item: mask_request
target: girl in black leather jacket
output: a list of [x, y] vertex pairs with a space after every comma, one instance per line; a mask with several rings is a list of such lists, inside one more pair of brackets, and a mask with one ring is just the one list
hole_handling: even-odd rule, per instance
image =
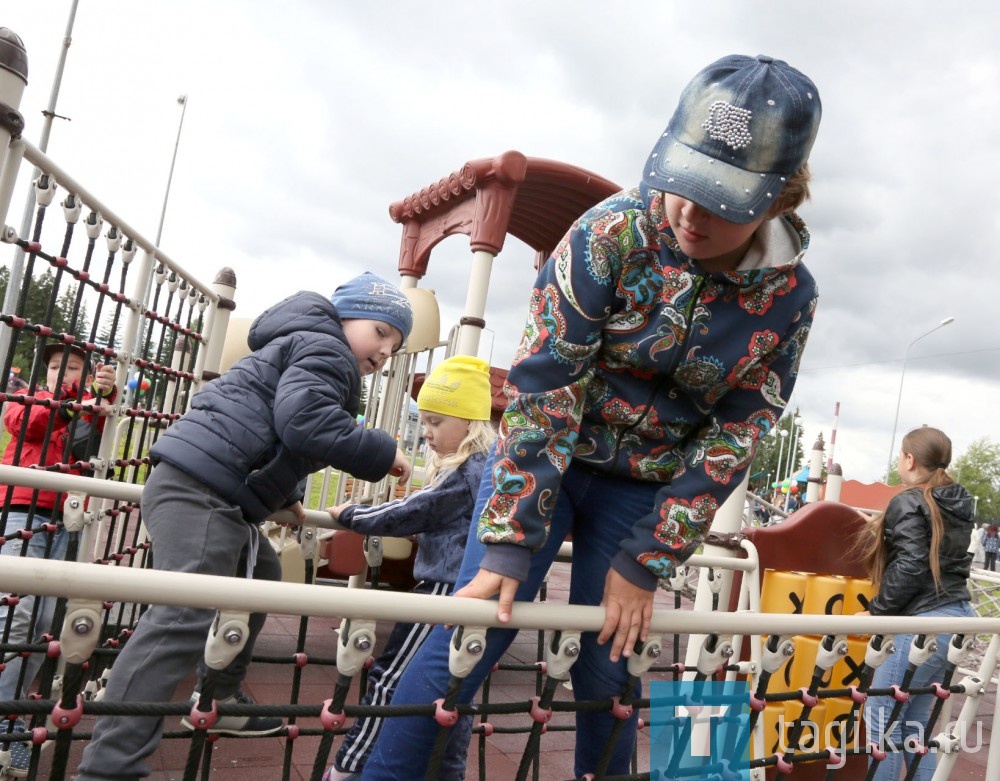
[[[927, 426], [911, 431], [903, 439], [897, 467], [906, 489], [892, 499], [882, 516], [871, 518], [871, 534], [868, 561], [872, 582], [879, 589], [869, 606], [872, 615], [973, 616], [967, 584], [972, 556], [968, 551], [968, 541], [974, 525], [972, 498], [966, 489], [952, 480], [946, 470], [951, 460], [951, 441], [942, 431]], [[874, 777], [875, 781], [898, 781], [903, 758], [908, 768], [915, 756], [911, 741], [923, 747], [932, 736], [924, 734], [933, 695], [912, 696], [886, 734], [886, 725], [895, 701], [887, 696], [870, 698], [865, 710], [871, 740], [888, 750]], [[913, 635], [897, 635], [895, 639], [895, 653], [875, 671], [872, 687], [878, 689], [900, 684], [908, 666], [908, 656]], [[924, 687], [940, 681], [946, 665], [950, 635], [937, 636], [938, 650], [916, 670], [909, 687]], [[930, 781], [937, 761], [934, 749], [922, 758], [913, 779]]]

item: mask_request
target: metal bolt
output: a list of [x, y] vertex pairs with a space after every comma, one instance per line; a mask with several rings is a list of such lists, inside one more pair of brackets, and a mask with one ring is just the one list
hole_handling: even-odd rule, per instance
[[840, 656], [846, 656], [849, 651], [848, 646], [844, 643], [839, 643], [836, 648], [836, 654]]
[[370, 638], [366, 635], [362, 635], [355, 638], [354, 645], [356, 649], [361, 651], [365, 651], [369, 650], [371, 646], [371, 642]]
[[483, 653], [484, 647], [481, 641], [477, 640], [470, 640], [466, 645], [466, 651], [472, 655], [476, 655], [477, 656]]
[[794, 655], [794, 644], [789, 643], [782, 645], [782, 654], [786, 657], [790, 657]]
[[726, 658], [731, 658], [734, 654], [734, 648], [730, 645], [726, 645], [720, 650], [720, 655]]
[[81, 504], [79, 498], [75, 497], [70, 497], [67, 501], [67, 503], [71, 509], [78, 509]]
[[93, 621], [87, 617], [77, 617], [72, 624], [72, 628], [75, 633], [82, 636], [90, 633], [93, 628]]
[[658, 645], [652, 645], [647, 648], [646, 651], [647, 656], [654, 659], [658, 658], [661, 654], [661, 647]]
[[564, 655], [571, 658], [574, 658], [579, 655], [580, 651], [580, 647], [577, 643], [573, 642], [566, 645], [564, 651]]
[[229, 629], [224, 635], [225, 642], [231, 645], [235, 645], [241, 643], [243, 638], [242, 633], [236, 629]]

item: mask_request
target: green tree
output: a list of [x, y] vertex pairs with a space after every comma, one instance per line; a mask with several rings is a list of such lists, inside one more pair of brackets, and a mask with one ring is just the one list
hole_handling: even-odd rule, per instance
[[[802, 462], [804, 449], [803, 442], [805, 435], [801, 428], [795, 427], [794, 420], [798, 415], [798, 408], [794, 413], [783, 415], [776, 426], [760, 441], [751, 469], [751, 485], [759, 488], [763, 487], [770, 488], [771, 483], [791, 475], [778, 473], [790, 470], [787, 464], [791, 463], [793, 468]], [[794, 440], [794, 452], [789, 460], [789, 449], [793, 447]], [[795, 432], [798, 431], [798, 441], [795, 441]], [[779, 456], [782, 462], [779, 470]], [[781, 432], [785, 432], [783, 437]]]
[[[25, 318], [30, 323], [36, 325], [48, 325], [57, 333], [64, 332], [71, 333], [80, 338], [86, 338], [89, 334], [89, 323], [85, 305], [81, 302], [79, 310], [74, 318], [78, 286], [74, 283], [66, 285], [60, 294], [54, 295], [55, 277], [50, 269], [32, 275], [27, 288], [27, 294], [22, 306], [14, 306], [18, 311], [7, 313]], [[30, 331], [15, 331], [12, 341], [13, 354], [10, 365], [20, 367], [22, 379], [29, 379], [32, 365], [35, 358], [37, 341]], [[0, 301], [4, 301], [10, 278], [10, 269], [4, 265], [0, 270]], [[1, 361], [7, 356], [0, 356]]]
[[1000, 444], [985, 437], [974, 441], [966, 452], [952, 461], [949, 471], [954, 478], [970, 491], [976, 499], [976, 516], [980, 522], [996, 522], [1000, 517]]

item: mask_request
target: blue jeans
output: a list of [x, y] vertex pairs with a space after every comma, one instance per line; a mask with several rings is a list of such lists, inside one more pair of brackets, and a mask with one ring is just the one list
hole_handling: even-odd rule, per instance
[[[926, 725], [935, 697], [929, 693], [912, 697], [903, 706], [886, 740], [901, 751], [892, 752], [883, 760], [874, 776], [874, 781], [899, 781], [904, 758], [908, 768], [915, 757], [911, 750], [905, 750], [908, 740], [914, 740], [923, 745], [934, 736], [926, 733]], [[875, 670], [871, 688], [887, 688], [901, 683], [908, 666], [908, 656], [914, 634], [895, 635], [895, 653]], [[911, 688], [925, 687], [941, 682], [947, 662], [948, 646], [952, 636], [948, 634], [937, 635], [937, 651], [916, 669], [910, 683]], [[890, 696], [871, 697], [865, 705], [865, 717], [871, 741], [878, 744], [885, 733], [895, 702]], [[961, 601], [918, 614], [922, 617], [943, 616], [970, 617], [976, 615], [969, 602]], [[931, 781], [936, 765], [936, 751], [932, 750], [922, 758], [914, 777], [915, 781]], [[942, 726], [939, 722], [935, 727], [935, 734]]]
[[[19, 530], [29, 528], [36, 530], [43, 524], [50, 522], [50, 509], [35, 510], [29, 525], [29, 514], [24, 511], [8, 511], [4, 534], [8, 539], [0, 548], [0, 555], [61, 560], [65, 558], [68, 546], [69, 535], [61, 526], [51, 539], [49, 534], [37, 530], [26, 546], [20, 538], [9, 538]], [[25, 594], [14, 608], [7, 609], [13, 612], [10, 632], [6, 641], [12, 644], [25, 644], [39, 641], [42, 635], [50, 631], [57, 601], [56, 597], [40, 597]], [[0, 675], [0, 702], [17, 698], [17, 684], [24, 670], [24, 688], [19, 695], [23, 699], [46, 657], [40, 653], [31, 655], [28, 659], [18, 656], [10, 661]], [[32, 613], [37, 601], [38, 610], [32, 627]], [[0, 631], [5, 624], [6, 615], [0, 621]]]
[[[573, 532], [573, 559], [570, 590], [571, 604], [600, 605], [611, 560], [619, 549], [619, 541], [631, 535], [633, 521], [653, 511], [656, 493], [663, 485], [597, 473], [573, 464], [564, 476], [545, 545], [532, 555], [529, 576], [516, 592], [517, 601], [533, 601], [567, 533]], [[428, 760], [439, 726], [432, 717], [389, 718], [362, 773], [365, 781], [424, 780]], [[450, 677], [448, 666], [450, 632], [436, 627], [406, 670], [393, 699], [393, 705], [430, 703], [446, 694]], [[574, 696], [577, 700], [603, 700], [624, 694], [628, 676], [625, 659], [613, 664], [609, 659], [610, 645], [597, 646], [595, 633], [583, 633], [581, 655], [571, 668]], [[617, 719], [609, 713], [577, 713], [575, 771], [578, 776], [596, 770]], [[470, 703], [495, 663], [501, 659], [517, 631], [492, 628], [487, 632], [487, 648], [483, 658], [462, 685], [459, 702]], [[476, 537], [477, 520], [492, 491], [492, 458], [484, 470], [464, 559], [455, 589], [467, 584], [478, 570], [486, 548]], [[620, 775], [629, 772], [638, 718], [637, 712], [624, 724], [607, 772]], [[465, 776], [465, 768], [446, 755], [439, 781], [461, 781]], [[629, 693], [639, 696], [639, 686]]]

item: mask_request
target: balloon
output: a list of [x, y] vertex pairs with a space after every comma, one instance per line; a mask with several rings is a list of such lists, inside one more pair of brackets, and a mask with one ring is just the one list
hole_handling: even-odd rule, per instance
[[798, 493], [799, 489], [798, 485], [797, 484], [793, 484], [790, 488], [791, 493], [796, 494], [794, 493]]
[[150, 382], [148, 379], [144, 378], [141, 383], [140, 387], [142, 391], [147, 391], [150, 386]]
[[138, 384], [138, 381], [136, 377], [131, 377], [127, 382], [127, 387], [132, 390], [135, 390]]

